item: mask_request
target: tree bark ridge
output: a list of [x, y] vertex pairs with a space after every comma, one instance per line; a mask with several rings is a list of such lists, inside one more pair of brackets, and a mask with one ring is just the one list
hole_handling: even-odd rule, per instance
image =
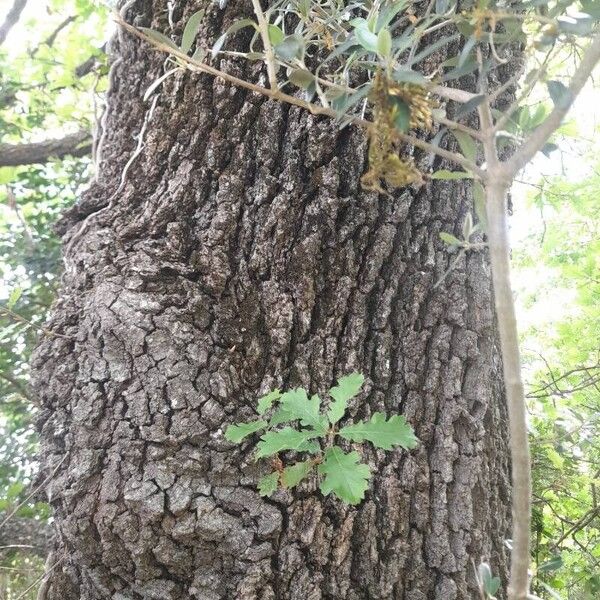
[[[490, 275], [485, 253], [470, 253], [437, 289], [432, 288], [453, 258], [438, 237], [440, 231], [458, 231], [472, 202], [465, 183], [437, 183], [385, 197], [359, 189], [368, 149], [364, 133], [271, 101], [203, 75], [179, 74], [166, 82], [146, 134], [145, 150], [131, 167], [124, 189], [75, 245], [49, 327], [74, 337], [75, 341], [45, 337], [34, 358], [35, 389], [44, 407], [40, 421], [46, 470], [66, 453], [68, 457], [48, 491], [56, 514], [57, 554], [66, 558], [50, 575], [48, 599], [97, 599], [384, 600], [455, 600], [477, 597], [472, 561], [488, 560], [505, 577], [506, 553], [503, 542], [510, 523], [506, 420], [490, 292]], [[253, 461], [251, 445], [234, 446], [223, 439], [225, 425], [253, 418], [257, 395], [273, 388], [301, 385], [322, 395], [339, 376], [358, 369], [367, 377], [366, 394], [350, 405], [350, 418], [368, 418], [375, 410], [405, 414], [422, 443], [411, 453], [363, 449], [375, 475], [365, 501], [355, 509], [321, 496], [314, 480], [269, 499], [259, 498], [255, 483], [270, 467]], [[159, 75], [162, 61], [136, 40], [127, 39], [119, 50], [121, 61], [110, 98], [100, 177], [82, 200], [89, 206], [103, 206], [116, 188], [148, 106], [141, 101], [146, 87]], [[249, 8], [232, 2], [223, 13], [213, 4], [202, 35], [211, 37]], [[136, 24], [162, 28], [150, 18], [165, 8], [162, 2], [135, 4]], [[256, 81], [261, 66], [221, 59], [221, 67]], [[76, 208], [63, 221], [67, 241], [75, 232], [81, 215]], [[185, 15], [175, 12], [178, 30], [197, 6], [188, 6]]]

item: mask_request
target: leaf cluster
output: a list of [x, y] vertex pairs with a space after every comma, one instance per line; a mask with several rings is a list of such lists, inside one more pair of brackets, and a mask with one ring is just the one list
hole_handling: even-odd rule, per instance
[[[280, 488], [291, 489], [308, 477], [315, 468], [321, 478], [320, 489], [324, 495], [332, 493], [345, 502], [353, 505], [362, 502], [372, 472], [368, 465], [363, 463], [357, 451], [347, 452], [334, 442], [338, 437], [349, 442], [358, 443], [370, 442], [374, 447], [389, 450], [397, 446], [406, 449], [414, 448], [418, 443], [413, 431], [402, 415], [394, 415], [387, 419], [383, 413], [375, 412], [369, 420], [338, 427], [347, 410], [349, 401], [358, 395], [364, 382], [364, 377], [356, 372], [340, 378], [336, 386], [329, 389], [329, 401], [324, 405], [317, 394], [310, 396], [304, 388], [297, 388], [284, 392], [275, 389], [258, 400], [257, 411], [261, 418], [253, 421], [231, 425], [226, 429], [225, 438], [237, 444], [254, 433], [263, 432], [257, 445], [255, 455], [257, 459], [273, 457], [276, 470], [262, 478], [258, 484], [259, 494], [268, 496]], [[309, 455], [307, 459], [284, 466], [278, 457], [281, 452], [305, 453]]]
[[[440, 85], [447, 87], [467, 75], [475, 75], [482, 84], [478, 93], [462, 100], [451, 99], [432, 111], [429, 101], [425, 104], [426, 122], [432, 119], [440, 125], [430, 147], [438, 147], [449, 132], [459, 139], [462, 171], [439, 170], [430, 178], [448, 180], [481, 177], [481, 135], [462, 123], [489, 97], [485, 81], [500, 67], [510, 61], [516, 48], [524, 49], [533, 65], [518, 93], [516, 104], [508, 109], [498, 104], [499, 94], [490, 103], [498, 149], [522, 139], [523, 129], [514, 134], [509, 131], [520, 110], [525, 108], [533, 89], [545, 85], [547, 95], [558, 108], [572, 101], [569, 90], [560, 79], [550, 79], [547, 68], [550, 59], [557, 56], [557, 49], [572, 48], [575, 54], [580, 40], [595, 34], [600, 13], [594, 0], [584, 0], [576, 13], [571, 0], [541, 0], [497, 3], [492, 0], [466, 1], [459, 4], [450, 0], [435, 0], [425, 11], [413, 0], [393, 0], [341, 3], [334, 0], [277, 0], [255, 19], [248, 17], [236, 21], [220, 34], [210, 49], [197, 46], [191, 58], [200, 61], [209, 56], [213, 62], [223, 55], [267, 63], [272, 88], [290, 93], [303, 90], [307, 102], [324, 108], [337, 117], [342, 126], [354, 120], [371, 106], [374, 124], [370, 138], [369, 168], [362, 180], [363, 187], [385, 193], [382, 183], [391, 188], [422, 184], [424, 177], [388, 140], [395, 129], [397, 135], [423, 127], [423, 106], [418, 100]], [[205, 12], [201, 11], [190, 17], [179, 46], [160, 32], [143, 30], [157, 41], [188, 54]], [[228, 49], [236, 34], [249, 29], [252, 34], [248, 48]], [[179, 57], [171, 57], [176, 65], [150, 86], [149, 94], [166, 78], [186, 65]], [[382, 76], [388, 81], [389, 97], [383, 100], [376, 89]], [[409, 94], [394, 94], [398, 86], [413, 86]], [[381, 110], [382, 106], [394, 108], [391, 129], [388, 110]], [[548, 154], [555, 148], [550, 142], [542, 151]]]

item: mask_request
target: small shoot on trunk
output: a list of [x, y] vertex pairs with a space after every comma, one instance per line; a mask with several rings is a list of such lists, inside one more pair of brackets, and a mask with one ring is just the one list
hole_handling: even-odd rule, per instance
[[[337, 384], [328, 391], [329, 400], [324, 407], [318, 395], [309, 396], [304, 388], [296, 388], [283, 393], [275, 389], [258, 400], [257, 411], [264, 418], [230, 425], [226, 430], [225, 439], [238, 444], [254, 433], [263, 432], [256, 446], [256, 459], [270, 458], [274, 471], [264, 476], [257, 484], [261, 496], [270, 496], [279, 489], [291, 489], [316, 472], [321, 478], [319, 487], [324, 496], [332, 493], [342, 501], [351, 505], [359, 504], [364, 498], [371, 475], [371, 468], [361, 460], [361, 455], [355, 450], [347, 451], [336, 442], [338, 438], [356, 445], [368, 442], [377, 449], [390, 450], [399, 447], [408, 450], [417, 447], [418, 441], [413, 430], [402, 415], [393, 415], [388, 418], [381, 412], [373, 412], [370, 419], [338, 427], [338, 423], [344, 418], [350, 401], [360, 393], [364, 380], [362, 374], [354, 372], [339, 379]], [[285, 453], [290, 462], [285, 464], [280, 457], [280, 453]], [[308, 459], [296, 460], [301, 454], [309, 454]], [[269, 420], [265, 417], [267, 413], [271, 414]]]

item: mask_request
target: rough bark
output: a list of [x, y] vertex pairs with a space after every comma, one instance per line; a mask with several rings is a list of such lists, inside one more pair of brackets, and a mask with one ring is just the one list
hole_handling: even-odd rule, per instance
[[[166, 82], [147, 129], [144, 150], [128, 171], [124, 188], [115, 194], [150, 103], [141, 102], [145, 89], [161, 72], [162, 59], [138, 41], [123, 36], [109, 102], [100, 178], [62, 224], [68, 243], [86, 216], [111, 203], [88, 222], [85, 232], [71, 248], [61, 294], [49, 325], [72, 340], [46, 335], [34, 358], [34, 386], [43, 407], [40, 423], [46, 475], [67, 454], [47, 492], [55, 511], [58, 565], [49, 576], [48, 599], [355, 600], [453, 600], [477, 598], [473, 565], [487, 559], [506, 582], [509, 488], [506, 416], [492, 307], [488, 259], [484, 252], [469, 253], [437, 289], [435, 285], [454, 257], [439, 239], [439, 231], [458, 231], [473, 202], [464, 182], [433, 183], [388, 197], [362, 191], [358, 182], [365, 168], [367, 144], [364, 133], [245, 92], [205, 76], [180, 74]], [[376, 410], [406, 414], [422, 444], [411, 453], [364, 450], [375, 474], [365, 502], [354, 508], [320, 495], [315, 480], [266, 500], [257, 496], [256, 481], [270, 467], [252, 460], [251, 445], [233, 446], [222, 438], [226, 424], [252, 418], [257, 395], [272, 388], [301, 385], [321, 393], [352, 369], [367, 376], [366, 393], [351, 405], [351, 417], [364, 418]], [[251, 6], [231, 1], [223, 12], [213, 3], [201, 35], [209, 41]], [[126, 16], [137, 24], [167, 31], [164, 1], [136, 2]], [[220, 67], [256, 80], [261, 66], [223, 58]], [[174, 13], [176, 35], [197, 6], [191, 2]]]

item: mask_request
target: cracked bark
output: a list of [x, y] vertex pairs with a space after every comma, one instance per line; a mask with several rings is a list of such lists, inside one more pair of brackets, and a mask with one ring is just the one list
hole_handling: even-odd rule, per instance
[[[33, 358], [34, 388], [41, 402], [42, 460], [46, 475], [67, 455], [46, 492], [55, 510], [56, 558], [63, 560], [49, 575], [47, 599], [356, 600], [458, 600], [478, 597], [472, 565], [487, 559], [506, 582], [507, 552], [504, 546], [510, 524], [507, 431], [487, 255], [480, 252], [467, 255], [440, 286], [433, 288], [454, 257], [439, 239], [439, 231], [458, 231], [473, 202], [465, 182], [437, 182], [387, 198], [359, 189], [368, 147], [363, 132], [273, 102], [201, 75], [179, 74], [167, 81], [148, 127], [144, 150], [128, 171], [125, 186], [72, 247], [60, 295], [48, 326], [73, 340], [46, 335]], [[351, 369], [367, 376], [366, 392], [350, 406], [351, 418], [367, 418], [374, 410], [406, 414], [422, 443], [412, 453], [363, 450], [375, 473], [365, 502], [354, 508], [320, 495], [314, 480], [269, 499], [259, 498], [254, 485], [269, 467], [251, 460], [251, 445], [232, 446], [221, 435], [226, 424], [252, 418], [257, 395], [272, 388], [302, 385], [321, 394]], [[85, 216], [104, 207], [116, 189], [149, 105], [141, 102], [145, 89], [160, 74], [163, 58], [125, 35], [115, 52], [121, 58], [109, 99], [101, 176], [60, 225], [67, 244]], [[224, 12], [211, 3], [200, 37], [209, 41], [241, 14], [250, 14], [250, 3], [230, 2]], [[168, 32], [164, 1], [134, 3], [127, 20]], [[258, 79], [260, 66], [223, 58], [220, 66], [247, 78]], [[178, 36], [197, 2], [174, 13]]]

